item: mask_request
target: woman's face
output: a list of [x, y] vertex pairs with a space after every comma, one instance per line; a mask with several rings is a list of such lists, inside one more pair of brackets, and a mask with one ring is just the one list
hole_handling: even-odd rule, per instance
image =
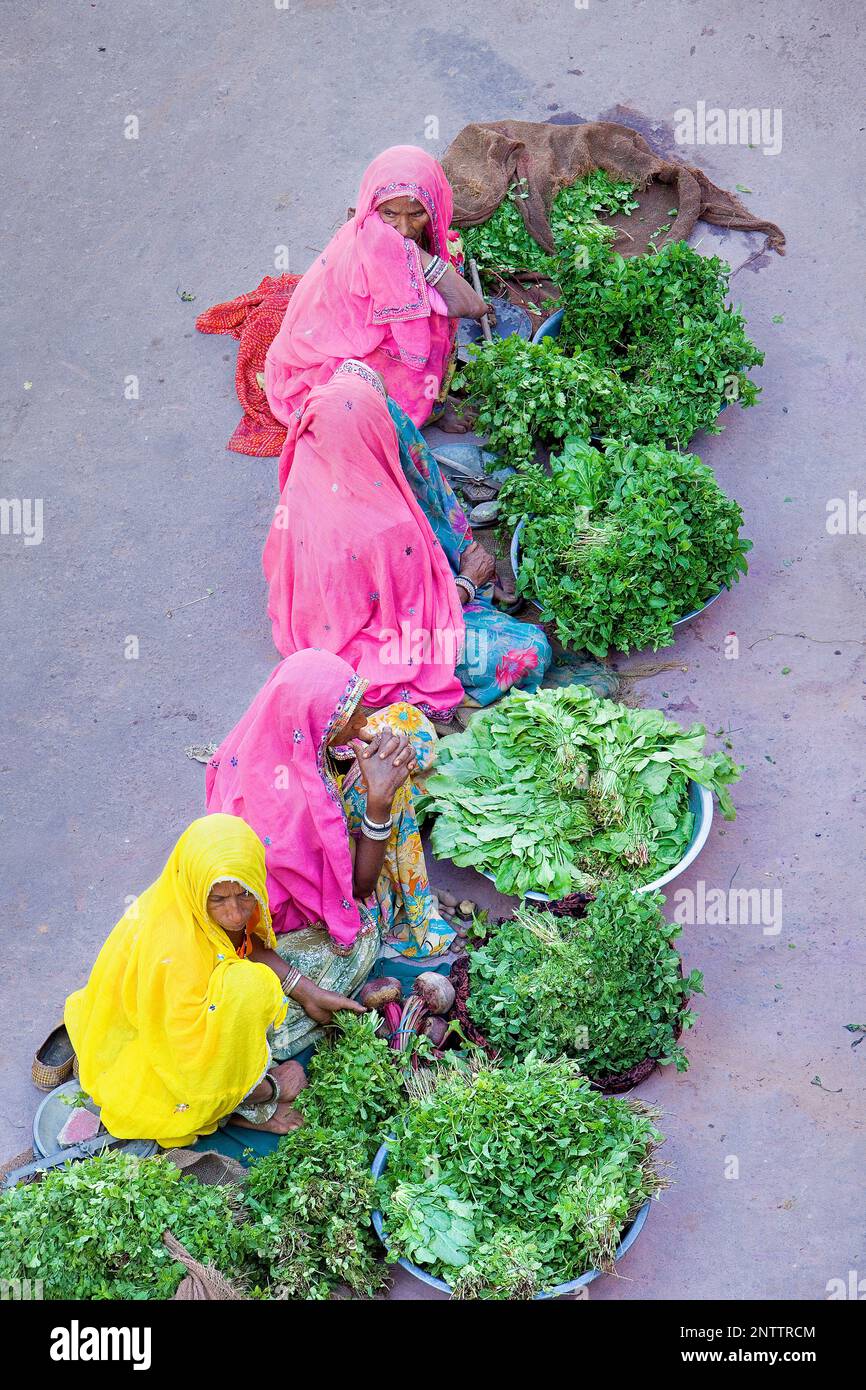
[[424, 240], [424, 235], [430, 219], [422, 204], [416, 199], [405, 195], [387, 200], [378, 205], [377, 211], [386, 225], [392, 226], [404, 237], [412, 240], [421, 245]]
[[349, 744], [359, 736], [372, 712], [370, 708], [361, 703], [357, 707], [348, 721], [330, 741], [332, 744], [339, 745]]
[[207, 901], [207, 911], [212, 920], [223, 929], [232, 932], [239, 932], [247, 926], [254, 912], [257, 902], [255, 895], [247, 890], [239, 883], [232, 881], [224, 881], [215, 884], [210, 891]]

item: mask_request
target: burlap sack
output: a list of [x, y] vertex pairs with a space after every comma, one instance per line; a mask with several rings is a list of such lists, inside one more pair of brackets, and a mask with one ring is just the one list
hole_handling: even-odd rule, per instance
[[[528, 197], [516, 200], [530, 234], [548, 252], [555, 251], [548, 215], [554, 197], [559, 188], [598, 168], [615, 178], [632, 181], [638, 189], [652, 192], [656, 185], [667, 185], [658, 210], [667, 211], [663, 204], [674, 202], [678, 210], [669, 230], [656, 244], [688, 238], [698, 218], [721, 227], [765, 233], [771, 248], [784, 255], [785, 237], [778, 225], [755, 216], [735, 195], [714, 185], [699, 168], [660, 158], [641, 135], [626, 126], [610, 122], [563, 125], [509, 120], [464, 126], [441, 159], [454, 194], [454, 226], [478, 226], [491, 216], [515, 181], [525, 178]], [[643, 236], [636, 225], [632, 237], [616, 247], [624, 256], [642, 253], [659, 222], [652, 218], [645, 220]]]

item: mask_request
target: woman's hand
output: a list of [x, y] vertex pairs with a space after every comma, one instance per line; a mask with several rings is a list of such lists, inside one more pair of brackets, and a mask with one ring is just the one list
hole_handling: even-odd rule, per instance
[[358, 755], [358, 766], [367, 797], [367, 812], [372, 820], [385, 821], [390, 815], [394, 796], [398, 790], [418, 768], [413, 747], [405, 735], [396, 733], [389, 726], [378, 730], [371, 736], [362, 736], [362, 741], [367, 744]]
[[359, 1003], [332, 991], [323, 989], [304, 977], [303, 978], [292, 992], [292, 998], [300, 1004], [307, 1016], [317, 1023], [327, 1025], [332, 1024], [334, 1012], [347, 1011], [362, 1015], [367, 1011]]
[[459, 573], [472, 581], [476, 588], [480, 588], [492, 581], [495, 577], [496, 571], [495, 559], [477, 541], [472, 541], [462, 553], [460, 559]]

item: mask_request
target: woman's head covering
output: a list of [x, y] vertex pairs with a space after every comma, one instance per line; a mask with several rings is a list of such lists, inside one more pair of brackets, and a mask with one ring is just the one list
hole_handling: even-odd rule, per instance
[[279, 663], [238, 724], [226, 737], [207, 768], [207, 808], [210, 813], [224, 811], [243, 817], [264, 841], [267, 865], [267, 889], [277, 931], [287, 931], [321, 923], [340, 946], [352, 945], [362, 924], [353, 893], [353, 871], [345, 813], [327, 756], [328, 741], [344, 727], [361, 700], [366, 684], [343, 659], [325, 651], [303, 650]]
[[384, 222], [376, 210], [380, 203], [401, 196], [416, 198], [429, 214], [428, 250], [448, 259], [448, 232], [453, 203], [450, 186], [440, 165], [427, 151], [411, 146], [394, 146], [378, 156], [364, 173], [353, 218], [337, 232], [296, 288], [278, 334], [268, 351], [265, 375], [269, 405], [279, 420], [288, 425], [293, 411], [302, 405], [310, 389], [328, 380], [339, 362], [350, 357], [361, 358], [383, 374], [389, 393], [419, 426], [428, 418], [443, 380], [455, 329], [448, 317], [432, 311], [417, 245]]
[[81, 1086], [101, 1108], [103, 1124], [117, 1138], [152, 1138], [165, 1147], [189, 1144], [199, 1135], [211, 1133], [262, 1077], [269, 1061], [266, 1029], [284, 1018], [287, 1006], [276, 974], [267, 966], [239, 958], [227, 934], [208, 916], [207, 898], [215, 882], [239, 881], [257, 898], [252, 928], [268, 946], [276, 945], [265, 891], [265, 848], [250, 827], [235, 816], [219, 815], [196, 819], [179, 838], [159, 878], [136, 899], [112, 931], [98, 955], [86, 986], [66, 999], [65, 1022], [79, 1061]]
[[366, 701], [376, 708], [402, 700], [418, 706], [426, 713], [448, 717], [463, 700], [463, 689], [454, 672], [465, 640], [462, 608], [447, 559], [401, 468], [396, 430], [380, 387], [363, 365], [347, 362], [329, 384], [312, 391], [295, 433], [290, 463], [263, 556], [275, 646], [285, 655], [315, 646], [336, 653], [370, 683]]

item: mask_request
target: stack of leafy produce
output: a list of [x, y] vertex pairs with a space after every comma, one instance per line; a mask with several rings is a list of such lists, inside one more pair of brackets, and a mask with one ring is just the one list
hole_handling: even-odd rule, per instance
[[[735, 400], [745, 407], [755, 404], [760, 390], [746, 373], [764, 358], [748, 338], [741, 311], [726, 305], [729, 268], [717, 258], [703, 257], [682, 242], [671, 242], [658, 251], [626, 259], [610, 250], [611, 230], [600, 226], [583, 233], [579, 257], [567, 246], [559, 255], [557, 274], [565, 313], [559, 338], [515, 346], [507, 339], [478, 348], [454, 387], [465, 387], [478, 411], [477, 429], [486, 433], [501, 462], [516, 465], [532, 455], [526, 433], [546, 445], [569, 434], [586, 433], [605, 438], [684, 446], [699, 428], [718, 434], [717, 418], [724, 405]], [[517, 412], [521, 428], [509, 427], [508, 412]]]
[[381, 1184], [384, 1221], [392, 1258], [404, 1257], [452, 1285], [455, 1297], [522, 1299], [595, 1269], [610, 1269], [621, 1235], [645, 1201], [666, 1186], [654, 1167], [654, 1152], [661, 1139], [649, 1110], [639, 1104], [599, 1094], [569, 1059], [550, 1062], [533, 1057], [502, 1069], [477, 1064], [467, 1070], [441, 1066], [435, 1074], [419, 1073], [415, 1095], [399, 1119]]
[[742, 772], [724, 752], [704, 755], [705, 727], [696, 724], [686, 732], [657, 710], [633, 709], [595, 696], [587, 687], [573, 686], [527, 694], [515, 690], [494, 706], [476, 715], [466, 732], [443, 739], [421, 809], [438, 813], [431, 837], [435, 854], [490, 874], [502, 893], [521, 895], [536, 889], [558, 899], [576, 891], [592, 891], [605, 879], [627, 873], [635, 884], [650, 882], [680, 861], [690, 840], [694, 819], [688, 804], [689, 779], [715, 791], [726, 820], [736, 814], [727, 788]]
[[[532, 270], [553, 280], [557, 271], [556, 258], [548, 255], [529, 233], [519, 210], [519, 201], [528, 198], [525, 178], [514, 185], [492, 216], [479, 226], [466, 228], [461, 233], [466, 257], [476, 259], [486, 287], [495, 291], [498, 277], [516, 269]], [[571, 247], [574, 253], [582, 242], [587, 229], [598, 225], [598, 215], [628, 214], [639, 205], [633, 197], [634, 185], [628, 182], [612, 180], [603, 170], [597, 170], [560, 189], [553, 200], [549, 221], [556, 245], [560, 248]]]
[[747, 572], [746, 555], [752, 544], [738, 535], [743, 518], [739, 506], [722, 492], [712, 472], [699, 458], [649, 446], [610, 443], [603, 452], [576, 438], [567, 438], [561, 456], [552, 459], [550, 473], [535, 465], [524, 468], [508, 479], [499, 496], [512, 524], [527, 517], [522, 533], [518, 591], [535, 599], [542, 606], [542, 620], [554, 621], [559, 641], [605, 658], [609, 649], [622, 651], [667, 645], [673, 640], [673, 624]]
[[285, 1299], [326, 1299], [341, 1284], [358, 1296], [369, 1296], [383, 1283], [384, 1271], [377, 1259], [378, 1248], [370, 1225], [375, 1191], [369, 1164], [404, 1102], [398, 1058], [385, 1039], [374, 1036], [378, 1016], [342, 1014], [332, 1039], [318, 1048], [309, 1067], [309, 1084], [297, 1101], [306, 1123], [280, 1140], [276, 1150], [257, 1161], [251, 1168], [243, 1196], [249, 1217], [245, 1237], [258, 1269], [257, 1296]]
[[41, 1181], [13, 1188], [0, 1194], [0, 1280], [42, 1280], [44, 1297], [50, 1300], [171, 1299], [187, 1270], [167, 1250], [162, 1235], [167, 1229], [197, 1260], [233, 1278], [244, 1269], [246, 1259], [244, 1230], [238, 1225], [239, 1213], [235, 1189], [182, 1180], [180, 1170], [165, 1158], [140, 1159], [126, 1154], [109, 1152], [45, 1174]]
[[473, 1022], [504, 1058], [523, 1060], [530, 1052], [551, 1060], [563, 1055], [578, 1058], [583, 1073], [593, 1080], [623, 1074], [648, 1059], [686, 1070], [689, 1062], [677, 1039], [695, 1020], [688, 1007], [689, 994], [703, 992], [703, 978], [698, 970], [683, 979], [679, 955], [672, 943], [681, 932], [664, 919], [661, 893], [635, 895], [629, 882], [612, 881], [603, 885], [581, 919], [554, 916], [522, 906], [513, 918], [470, 947], [468, 1012]]

